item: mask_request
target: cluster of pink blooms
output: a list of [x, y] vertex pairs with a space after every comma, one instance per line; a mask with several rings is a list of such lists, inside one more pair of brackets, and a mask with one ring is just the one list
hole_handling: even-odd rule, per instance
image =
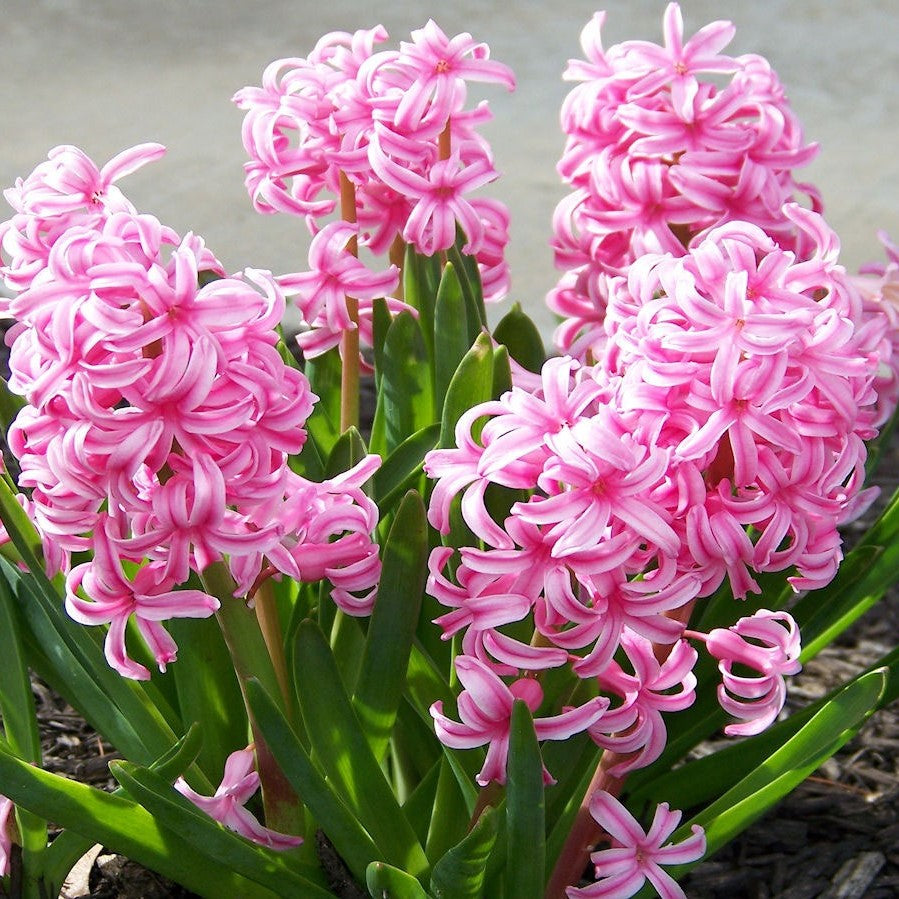
[[[450, 612], [438, 619], [446, 638], [461, 632], [459, 724], [434, 707], [440, 737], [450, 745], [491, 745], [480, 780], [501, 780], [511, 703], [501, 690], [522, 696], [536, 713], [542, 697], [536, 673], [568, 664], [580, 678], [594, 681], [596, 698], [536, 727], [588, 730], [598, 744], [622, 756], [610, 772], [621, 775], [658, 759], [667, 739], [662, 713], [687, 708], [694, 700], [696, 650], [684, 638], [700, 639], [721, 663], [723, 708], [740, 720], [728, 732], [756, 734], [775, 718], [784, 701], [783, 676], [798, 671], [799, 638], [788, 614], [761, 611], [720, 634], [683, 633], [693, 605], [726, 582], [736, 598], [760, 592], [755, 573], [791, 570], [795, 590], [820, 588], [832, 579], [842, 555], [838, 526], [864, 506], [865, 445], [890, 409], [879, 403], [874, 381], [890, 353], [885, 316], [866, 315], [863, 301], [836, 261], [837, 240], [818, 214], [788, 206], [784, 213], [815, 249], [801, 262], [755, 225], [737, 221], [715, 229], [683, 255], [645, 254], [612, 283], [600, 360], [588, 367], [569, 357], [550, 359], [539, 376], [525, 377], [500, 399], [471, 408], [458, 422], [455, 447], [431, 452], [425, 469], [436, 481], [429, 510], [431, 525], [447, 533], [454, 500], [480, 544], [458, 551], [440, 546], [431, 554], [429, 590]], [[503, 521], [492, 516], [486, 490], [500, 487], [527, 496], [512, 503]], [[525, 619], [532, 621], [536, 638], [525, 644], [507, 633]]]
[[[132, 618], [161, 670], [176, 657], [176, 645], [161, 622], [174, 617], [206, 617], [219, 608], [219, 598], [181, 586], [212, 563], [226, 561], [237, 584], [237, 595], [247, 595], [260, 578], [280, 572], [300, 580], [332, 579], [334, 600], [351, 615], [370, 612], [380, 568], [372, 536], [378, 510], [360, 489], [379, 462], [374, 456], [332, 481], [315, 484], [291, 472], [286, 460], [304, 446], [304, 424], [315, 399], [303, 374], [284, 363], [276, 343], [286, 300], [270, 274], [252, 269], [230, 278], [196, 235], [181, 238], [150, 215], [138, 213], [112, 182], [164, 153], [160, 144], [144, 144], [121, 153], [100, 170], [81, 150], [64, 145], [5, 194], [16, 214], [0, 226], [0, 274], [16, 296], [2, 301], [2, 310], [17, 321], [6, 338], [11, 342], [11, 389], [28, 400], [11, 427], [8, 440], [21, 468], [22, 501], [43, 538], [48, 570], [67, 572], [67, 610], [84, 624], [109, 623], [105, 646], [110, 665], [126, 676], [145, 680], [151, 673], [126, 650], [125, 627]], [[91, 560], [72, 566], [70, 554], [88, 552]]]
[[768, 61], [757, 55], [731, 57], [721, 53], [736, 31], [730, 22], [714, 21], [684, 43], [682, 16], [677, 3], [670, 3], [664, 15], [664, 47], [647, 41], [627, 41], [604, 50], [600, 33], [606, 14], [597, 13], [581, 34], [585, 60], [571, 60], [565, 78], [579, 82], [565, 99], [561, 119], [567, 142], [557, 170], [573, 191], [559, 204], [554, 219], [555, 264], [565, 272], [548, 299], [550, 306], [566, 319], [555, 335], [560, 349], [583, 359], [602, 335], [602, 321], [609, 291], [609, 278], [622, 272], [643, 253], [683, 254], [687, 245], [727, 220], [754, 222], [786, 248], [804, 252], [803, 238], [781, 214], [782, 206], [804, 192], [819, 211], [818, 195], [811, 186], [794, 182], [793, 170], [812, 161], [818, 146], [804, 143], [802, 130]]
[[[489, 146], [476, 129], [491, 116], [484, 102], [467, 110], [467, 82], [493, 82], [514, 88], [514, 78], [508, 67], [489, 59], [488, 48], [464, 33], [449, 39], [432, 20], [395, 51], [374, 49], [388, 38], [385, 28], [325, 34], [307, 57], [276, 60], [265, 69], [261, 87], [245, 87], [234, 96], [235, 103], [247, 112], [242, 129], [244, 147], [252, 160], [246, 165], [246, 183], [256, 209], [264, 213], [284, 212], [305, 217], [315, 239], [309, 256], [312, 272], [285, 276], [280, 282], [303, 314], [307, 330], [299, 336], [300, 346], [311, 357], [337, 344], [341, 333], [351, 327], [344, 299], [346, 292], [360, 301], [359, 324], [362, 339], [371, 334], [371, 299], [391, 294], [399, 283], [396, 266], [378, 274], [346, 256], [350, 237], [378, 256], [386, 253], [398, 242], [429, 256], [454, 245], [458, 223], [466, 237], [465, 251], [478, 260], [486, 299], [500, 299], [508, 289], [508, 269], [503, 256], [508, 237], [508, 213], [498, 201], [468, 195], [497, 177]], [[334, 211], [342, 177], [352, 186], [355, 203], [348, 222], [321, 225], [321, 219]]]
[[[665, 716], [694, 704], [699, 644], [719, 663], [718, 703], [732, 719], [727, 734], [756, 735], [777, 719], [786, 698], [785, 678], [801, 670], [799, 630], [788, 612], [763, 610], [705, 634], [687, 627], [695, 605], [723, 587], [739, 599], [760, 591], [757, 573], [787, 571], [794, 590], [816, 589], [832, 580], [842, 556], [838, 527], [862, 511], [874, 491], [863, 490], [866, 447], [895, 409], [897, 396], [896, 324], [881, 302], [895, 289], [897, 255], [863, 281], [851, 280], [837, 261], [839, 241], [818, 213], [798, 206], [792, 170], [813, 157], [771, 68], [759, 57], [726, 58], [719, 53], [734, 34], [730, 23], [712, 23], [684, 45], [679, 7], [672, 3], [665, 13], [665, 48], [636, 41], [602, 50], [599, 12], [581, 36], [588, 61], [572, 63], [567, 75], [582, 82], [566, 101], [562, 118], [568, 141], [559, 170], [574, 192], [559, 205], [554, 224], [557, 261], [566, 273], [548, 301], [565, 318], [556, 336], [565, 357], [548, 360], [539, 376], [517, 370], [512, 390], [463, 414], [455, 430], [456, 446], [429, 453], [424, 468], [434, 482], [428, 520], [444, 534], [457, 512], [475, 537], [474, 546], [436, 548], [430, 556], [428, 590], [449, 611], [437, 619], [445, 638], [461, 637], [455, 666], [462, 688], [455, 718], [438, 702], [430, 708], [440, 740], [453, 748], [488, 747], [478, 783], [505, 782], [512, 705], [522, 698], [533, 714], [538, 739], [562, 739], [582, 730], [606, 751], [605, 771], [617, 779], [660, 758], [667, 741]], [[593, 855], [599, 881], [568, 896], [629, 897], [648, 879], [663, 897], [684, 896], [660, 865], [696, 861], [706, 850], [700, 827], [683, 843], [663, 846], [681, 816], [660, 805], [648, 833], [605, 791], [595, 793], [590, 810], [613, 844]], [[582, 681], [580, 704], [558, 710], [544, 705], [543, 674], [566, 667]], [[696, 77], [705, 71], [730, 80], [721, 89]]]

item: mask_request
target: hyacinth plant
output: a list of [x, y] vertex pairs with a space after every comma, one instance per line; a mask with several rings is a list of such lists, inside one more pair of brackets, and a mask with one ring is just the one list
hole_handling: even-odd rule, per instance
[[[550, 897], [684, 896], [676, 879], [755, 820], [851, 738], [869, 714], [899, 693], [896, 650], [824, 698], [785, 716], [786, 679], [880, 599], [895, 578], [899, 511], [892, 499], [856, 546], [844, 547], [840, 529], [875, 500], [871, 477], [897, 403], [896, 320], [899, 250], [886, 242], [887, 263], [850, 277], [816, 190], [795, 175], [815, 154], [765, 59], [723, 54], [735, 29], [716, 21], [685, 41], [679, 7], [665, 10], [663, 45], [633, 40], [604, 49], [599, 12], [581, 33], [584, 58], [569, 63], [559, 174], [572, 191], [558, 206], [552, 237], [561, 278], [547, 300], [561, 318], [554, 356], [517, 305], [489, 332], [484, 305], [508, 294], [508, 215], [502, 204], [475, 191], [497, 178], [489, 145], [477, 131], [490, 112], [467, 98], [472, 82], [514, 87], [513, 74], [466, 33], [449, 38], [431, 21], [392, 51], [383, 28], [325, 35], [307, 56], [272, 62], [258, 86], [240, 89], [248, 193], [258, 212], [303, 219], [312, 236], [306, 270], [276, 276], [256, 269], [229, 275], [197, 234], [180, 235], [131, 204], [116, 182], [165, 152], [157, 143], [132, 147], [100, 167], [74, 146], [61, 146], [5, 194], [15, 213], [0, 228], [11, 371], [0, 404], [9, 452], [1, 484], [0, 869], [7, 894], [54, 897], [72, 864], [97, 841], [207, 896]], [[114, 748], [115, 791], [105, 793], [43, 770], [29, 671], [44, 677]], [[375, 383], [374, 419], [360, 430], [360, 377]], [[280, 324], [290, 303], [302, 318], [293, 353]], [[708, 755], [692, 751], [721, 728], [735, 743]]]

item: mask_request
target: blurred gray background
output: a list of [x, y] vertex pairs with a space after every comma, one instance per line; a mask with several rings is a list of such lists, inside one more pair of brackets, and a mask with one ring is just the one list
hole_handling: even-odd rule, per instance
[[[563, 142], [558, 126], [558, 106], [570, 86], [560, 79], [568, 58], [580, 56], [579, 31], [598, 7], [608, 10], [604, 45], [634, 37], [661, 42], [662, 0], [629, 0], [545, 2], [354, 2], [350, 0], [178, 0], [0, 0], [0, 73], [0, 185], [27, 174], [57, 143], [77, 144], [101, 164], [121, 149], [150, 139], [168, 146], [166, 158], [129, 177], [122, 186], [137, 206], [180, 230], [198, 231], [231, 271], [250, 265], [279, 273], [304, 269], [307, 238], [301, 221], [254, 214], [244, 191], [240, 131], [242, 114], [229, 100], [240, 86], [258, 84], [265, 64], [282, 56], [304, 56], [323, 32], [385, 25], [393, 45], [432, 16], [448, 35], [467, 30], [490, 45], [493, 57], [513, 67], [519, 83], [514, 95], [494, 86], [473, 87], [472, 97], [489, 99], [495, 118], [488, 131], [503, 178], [491, 189], [512, 208], [512, 298], [521, 301], [549, 339], [555, 321], [542, 302], [555, 279], [548, 242], [552, 209], [564, 192], [553, 169]], [[841, 236], [847, 268], [881, 256], [875, 232], [883, 227], [899, 241], [899, 91], [899, 0], [719, 0], [682, 0], [686, 37], [713, 19], [730, 19], [738, 28], [728, 53], [758, 52], [770, 58], [805, 126], [806, 137], [822, 144], [821, 156], [799, 177], [816, 182], [823, 193], [827, 218]]]

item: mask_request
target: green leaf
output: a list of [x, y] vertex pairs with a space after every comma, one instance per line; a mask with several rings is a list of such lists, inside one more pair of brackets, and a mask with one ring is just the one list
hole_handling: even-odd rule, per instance
[[540, 373], [547, 357], [542, 337], [536, 325], [523, 311], [520, 304], [516, 302], [505, 316], [499, 322], [493, 332], [494, 338], [498, 343], [506, 346], [512, 359], [531, 372]]
[[264, 888], [238, 874], [230, 864], [210, 865], [208, 859], [155, 819], [151, 813], [134, 802], [42, 770], [16, 758], [0, 743], [0, 782], [3, 786], [3, 793], [15, 803], [42, 817], [126, 856], [204, 896], [211, 897], [238, 896], [248, 899], [272, 899], [281, 893]]
[[309, 437], [314, 443], [321, 458], [327, 459], [340, 435], [340, 417], [341, 363], [338, 348], [333, 349], [305, 363], [305, 373], [309, 381], [312, 392], [319, 398], [305, 424]]
[[[167, 750], [175, 740], [175, 732], [148, 695], [148, 687], [123, 677], [109, 667], [102, 650], [97, 631], [74, 622], [65, 612], [61, 598], [41, 571], [37, 574], [19, 572], [0, 558], [0, 571], [15, 596], [21, 612], [28, 625], [29, 661], [91, 725], [125, 755], [149, 764]], [[36, 646], [31, 650], [32, 637]]]
[[493, 395], [494, 367], [492, 341], [488, 334], [482, 333], [477, 338], [455, 371], [445, 397], [442, 414], [439, 446], [443, 448], [456, 447], [454, 428], [461, 416], [475, 405], [490, 400]]
[[507, 771], [506, 819], [507, 825], [507, 858], [514, 861], [506, 869], [506, 891], [508, 896], [517, 899], [542, 899], [546, 876], [545, 867], [545, 802], [542, 759], [530, 711], [523, 700], [517, 699], [513, 703]]
[[365, 443], [356, 427], [350, 427], [337, 441], [330, 454], [325, 473], [325, 478], [333, 478], [340, 474], [350, 470], [353, 466], [359, 463], [367, 454]]
[[427, 858], [380, 768], [341, 682], [338, 668], [327, 641], [316, 623], [308, 620], [298, 628], [294, 653], [294, 680], [307, 733], [314, 751], [316, 762], [349, 808], [369, 833], [385, 859], [417, 875], [428, 869]]
[[473, 342], [481, 332], [487, 328], [487, 319], [482, 290], [480, 276], [476, 260], [472, 257], [462, 252], [462, 247], [467, 241], [461, 229], [457, 227], [457, 236], [455, 245], [447, 250], [447, 258], [456, 269], [466, 306], [467, 314], [469, 343]]
[[289, 894], [307, 896], [311, 899], [326, 899], [330, 893], [294, 869], [298, 864], [295, 858], [288, 864], [288, 855], [252, 843], [221, 825], [182, 796], [165, 780], [152, 770], [124, 761], [110, 762], [110, 769], [125, 791], [145, 808], [159, 824], [172, 832], [206, 859], [206, 868], [227, 868], [265, 887], [278, 895]]
[[469, 349], [473, 340], [469, 335], [466, 305], [458, 275], [453, 265], [449, 262], [444, 269], [437, 294], [435, 316], [435, 398], [438, 405], [442, 404], [452, 378], [459, 364]]
[[248, 724], [246, 715], [241, 713], [243, 702], [238, 681], [231, 657], [216, 619], [212, 617], [205, 619], [171, 619], [166, 626], [180, 647], [184, 647], [177, 661], [170, 669], [170, 676], [174, 678], [182, 720], [186, 722], [196, 722], [202, 729], [202, 745], [199, 751], [199, 767], [216, 783], [230, 752], [245, 740]]
[[404, 298], [405, 302], [417, 310], [426, 347], [428, 360], [435, 357], [434, 337], [435, 307], [438, 288], [441, 278], [441, 263], [438, 256], [424, 256], [417, 253], [411, 245], [406, 246], [403, 276]]
[[420, 496], [411, 490], [403, 500], [396, 514], [383, 551], [382, 568], [377, 597], [369, 623], [362, 661], [353, 698], [355, 710], [375, 757], [381, 759], [387, 747], [405, 685], [408, 663], [419, 614], [426, 577], [428, 548], [426, 512]]
[[377, 502], [382, 516], [389, 512], [404, 493], [422, 473], [423, 456], [436, 447], [441, 426], [435, 422], [412, 435], [400, 444], [384, 461], [373, 477], [373, 497]]
[[27, 403], [25, 399], [21, 396], [12, 392], [9, 387], [6, 379], [0, 377], [0, 426], [5, 437], [7, 436], [9, 427], [15, 419], [20, 411]]
[[407, 311], [395, 316], [386, 336], [383, 357], [383, 369], [380, 373], [380, 387], [370, 443], [372, 452], [386, 456], [413, 434], [435, 421], [430, 371], [420, 325]]
[[883, 692], [886, 676], [883, 669], [867, 673], [852, 682], [827, 703], [791, 738], [711, 805], [675, 833], [672, 838], [675, 842], [688, 834], [690, 826], [697, 824], [705, 828], [709, 856], [756, 820], [813, 772], [856, 734], [878, 703]]
[[465, 794], [460, 790], [455, 771], [450, 762], [450, 755], [448, 750], [441, 760], [437, 787], [429, 825], [425, 847], [429, 858], [439, 859], [463, 838], [471, 813], [467, 805]]
[[402, 870], [382, 862], [373, 862], [368, 868], [366, 874], [366, 883], [371, 896], [377, 899], [432, 899], [425, 891], [418, 880]]
[[430, 884], [430, 889], [436, 899], [479, 899], [483, 894], [487, 863], [497, 838], [499, 816], [496, 810], [488, 806], [480, 816], [472, 829], [461, 842], [447, 852], [435, 865]]
[[312, 762], [308, 753], [280, 710], [258, 681], [252, 680], [247, 683], [248, 700], [259, 727], [274, 758], [287, 778], [354, 875], [361, 880], [368, 865], [379, 857], [379, 851], [365, 829], [344, 803], [333, 786], [328, 783]]
[[4, 661], [0, 665], [0, 715], [6, 740], [14, 753], [22, 759], [39, 765], [41, 761], [41, 747], [35, 707], [28, 668], [24, 657], [19, 614], [8, 584], [0, 571], [0, 657]]

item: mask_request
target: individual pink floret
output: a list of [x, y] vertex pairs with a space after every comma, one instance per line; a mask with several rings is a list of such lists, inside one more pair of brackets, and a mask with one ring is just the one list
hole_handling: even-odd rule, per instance
[[[505, 783], [511, 718], [514, 700], [522, 699], [534, 713], [542, 702], [543, 690], [535, 679], [524, 677], [516, 680], [508, 687], [485, 663], [465, 655], [456, 657], [455, 668], [464, 689], [458, 698], [459, 723], [443, 714], [443, 702], [437, 701], [431, 707], [430, 712], [435, 721], [435, 728], [440, 741], [452, 748], [464, 749], [489, 744], [486, 760], [476, 780], [482, 787], [493, 781]], [[603, 697], [595, 697], [578, 707], [569, 709], [554, 717], [534, 719], [537, 740], [563, 740], [588, 728], [600, 719], [609, 702]], [[544, 767], [544, 780], [547, 784], [555, 781]]]
[[706, 852], [706, 840], [702, 826], [692, 825], [692, 835], [678, 843], [665, 843], [677, 828], [683, 813], [670, 809], [666, 802], [659, 805], [648, 830], [644, 831], [637, 821], [618, 800], [605, 791], [599, 790], [590, 799], [590, 813], [611, 838], [611, 848], [591, 853], [591, 860], [596, 867], [597, 882], [582, 888], [570, 887], [565, 891], [569, 899], [627, 899], [637, 893], [647, 879], [662, 899], [687, 899], [684, 891], [661, 866], [685, 864], [699, 860]]
[[231, 830], [257, 844], [281, 851], [291, 849], [302, 844], [303, 839], [297, 836], [280, 833], [262, 825], [245, 806], [260, 786], [260, 778], [255, 769], [255, 750], [252, 744], [245, 749], [231, 753], [225, 763], [223, 778], [213, 796], [205, 796], [192, 789], [183, 777], [178, 777], [173, 786], [179, 793], [212, 818]]
[[786, 696], [785, 676], [794, 675], [802, 669], [799, 660], [801, 649], [799, 629], [792, 617], [786, 612], [773, 612], [763, 609], [751, 616], [742, 618], [729, 628], [716, 628], [707, 635], [688, 632], [687, 636], [703, 639], [710, 654], [719, 660], [719, 668], [723, 679], [718, 688], [719, 703], [727, 713], [739, 719], [741, 723], [726, 725], [725, 734], [747, 736], [760, 733], [775, 721], [783, 706]]
[[12, 843], [10, 831], [11, 819], [14, 814], [15, 807], [11, 800], [5, 796], [0, 795], [0, 876], [8, 876], [10, 872], [10, 863], [12, 847]]
[[[176, 617], [206, 618], [213, 614], [220, 606], [218, 599], [196, 589], [173, 589], [176, 585], [174, 579], [166, 579], [158, 565], [151, 563], [139, 569], [131, 581], [124, 575], [111, 523], [101, 519], [93, 538], [94, 557], [91, 561], [75, 566], [66, 578], [66, 609], [74, 620], [86, 625], [109, 624], [103, 648], [109, 665], [125, 677], [141, 680], [149, 679], [150, 671], [128, 655], [125, 638], [126, 623], [132, 618], [161, 670], [176, 659], [178, 646], [160, 622]], [[82, 589], [91, 599], [85, 599], [78, 593]]]

